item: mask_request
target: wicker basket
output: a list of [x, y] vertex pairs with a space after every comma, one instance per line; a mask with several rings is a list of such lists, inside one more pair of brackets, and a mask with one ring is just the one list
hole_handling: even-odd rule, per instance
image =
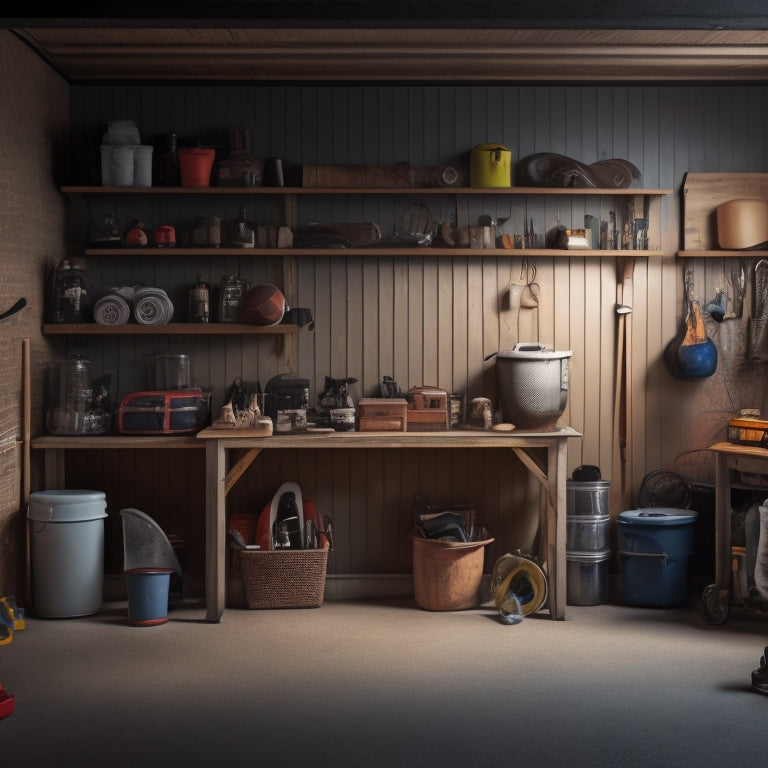
[[329, 547], [315, 549], [297, 550], [238, 550], [234, 552], [233, 565], [242, 575], [247, 605], [249, 609], [293, 608], [315, 608], [321, 606], [323, 602]]

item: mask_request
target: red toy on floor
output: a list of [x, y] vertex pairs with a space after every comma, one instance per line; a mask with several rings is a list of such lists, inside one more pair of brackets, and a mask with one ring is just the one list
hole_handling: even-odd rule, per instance
[[14, 712], [14, 696], [3, 688], [1, 683], [0, 685], [0, 719], [5, 718]]

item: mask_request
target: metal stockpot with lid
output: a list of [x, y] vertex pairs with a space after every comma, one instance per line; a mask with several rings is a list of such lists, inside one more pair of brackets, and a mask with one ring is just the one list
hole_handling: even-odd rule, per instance
[[472, 150], [470, 160], [470, 183], [471, 187], [490, 188], [512, 187], [512, 159], [511, 150], [501, 144], [483, 144], [477, 146]]
[[570, 358], [574, 352], [547, 350], [545, 346], [534, 343], [518, 343], [512, 350], [495, 353], [496, 360], [497, 386], [503, 421], [512, 423], [519, 429], [549, 430], [555, 427], [567, 404]]

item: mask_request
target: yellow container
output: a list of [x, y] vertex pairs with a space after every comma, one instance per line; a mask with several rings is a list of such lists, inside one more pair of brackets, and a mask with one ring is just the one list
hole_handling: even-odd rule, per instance
[[475, 147], [471, 152], [470, 167], [470, 183], [471, 187], [491, 188], [512, 187], [512, 154], [508, 148], [499, 144], [483, 144]]

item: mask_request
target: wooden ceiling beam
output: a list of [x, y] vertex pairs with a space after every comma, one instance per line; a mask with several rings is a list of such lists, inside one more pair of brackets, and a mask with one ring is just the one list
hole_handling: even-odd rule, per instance
[[17, 29], [15, 30], [72, 82], [116, 80], [305, 80], [504, 81], [747, 80], [768, 80], [768, 30], [578, 30], [412, 29], [390, 30], [352, 29], [144, 29]]

